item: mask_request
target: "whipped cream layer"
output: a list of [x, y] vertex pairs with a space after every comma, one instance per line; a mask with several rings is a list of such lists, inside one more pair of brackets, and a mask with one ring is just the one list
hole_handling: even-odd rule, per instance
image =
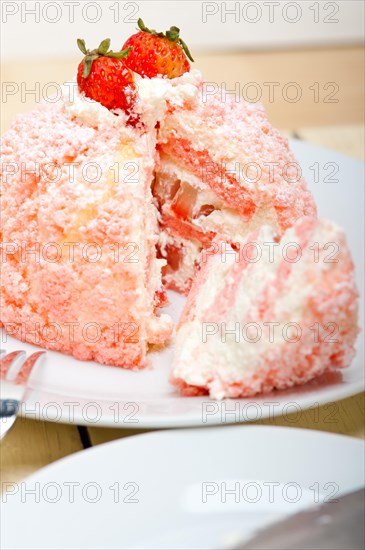
[[126, 114], [120, 110], [113, 112], [108, 109], [98, 102], [86, 97], [84, 94], [80, 93], [78, 87], [76, 79], [64, 83], [62, 90], [62, 100], [63, 100], [66, 112], [69, 116], [74, 117], [80, 121], [88, 125], [95, 126], [105, 123], [112, 125], [112, 126], [125, 125], [126, 121]]
[[[158, 122], [162, 121], [170, 105], [172, 108], [182, 107], [187, 103], [195, 100], [198, 96], [202, 80], [201, 71], [193, 70], [177, 78], [169, 79], [164, 77], [144, 78], [135, 73], [134, 78], [137, 91], [137, 99], [133, 110], [139, 114], [142, 122], [150, 129], [154, 128]], [[117, 126], [126, 124], [126, 113], [121, 110], [111, 111], [98, 102], [88, 98], [78, 90], [76, 78], [65, 83], [62, 89], [62, 97], [66, 111], [70, 115], [87, 124], [95, 126], [101, 123], [106, 123]]]

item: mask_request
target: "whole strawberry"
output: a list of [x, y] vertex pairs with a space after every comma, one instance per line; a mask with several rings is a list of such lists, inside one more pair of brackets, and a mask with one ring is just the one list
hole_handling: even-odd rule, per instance
[[85, 96], [98, 102], [110, 110], [120, 109], [129, 112], [133, 106], [135, 94], [135, 85], [132, 72], [125, 63], [125, 59], [129, 52], [129, 49], [119, 52], [115, 52], [109, 51], [110, 43], [110, 39], [103, 40], [97, 49], [91, 51], [86, 49], [84, 40], [78, 39], [77, 42], [79, 48], [85, 56], [78, 67], [77, 79], [79, 91], [85, 94]]
[[178, 77], [190, 70], [190, 65], [188, 59], [193, 62], [194, 61], [185, 42], [179, 37], [180, 29], [173, 26], [165, 34], [146, 27], [141, 18], [138, 21], [139, 32], [131, 36], [124, 44], [123, 50], [130, 48], [130, 51], [125, 61], [128, 67], [143, 77], [147, 77], [151, 78], [160, 75], [170, 78]]

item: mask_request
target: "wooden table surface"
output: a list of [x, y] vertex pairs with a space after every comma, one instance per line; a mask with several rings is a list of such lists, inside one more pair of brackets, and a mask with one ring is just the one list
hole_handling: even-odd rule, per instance
[[[202, 69], [207, 81], [226, 85], [226, 90], [233, 90], [238, 83], [240, 93], [252, 99], [260, 94], [272, 122], [288, 136], [292, 136], [331, 148], [364, 161], [364, 48], [357, 46], [288, 51], [238, 53], [213, 55], [207, 54], [196, 55], [196, 66]], [[96, 428], [86, 428], [19, 418], [0, 448], [0, 470], [2, 482], [17, 481], [52, 462], [87, 447], [141, 432], [135, 430]], [[59, 61], [31, 61], [2, 64], [2, 80], [20, 91], [1, 100], [1, 131], [6, 130], [14, 113], [31, 109], [35, 102], [33, 96], [21, 97], [21, 91], [33, 88], [38, 81], [41, 91], [48, 82], [63, 82], [70, 79], [76, 72], [77, 58]], [[304, 411], [299, 420], [293, 415], [255, 422], [261, 424], [298, 427], [345, 434], [364, 439], [364, 393], [331, 404], [319, 407], [315, 410]], [[294, 93], [301, 92], [301, 98], [293, 103]], [[275, 96], [269, 95], [270, 87]]]

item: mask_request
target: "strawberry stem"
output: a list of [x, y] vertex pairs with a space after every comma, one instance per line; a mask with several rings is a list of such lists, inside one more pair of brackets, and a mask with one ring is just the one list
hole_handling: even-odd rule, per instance
[[119, 59], [126, 58], [131, 50], [131, 47], [126, 48], [126, 49], [119, 52], [113, 52], [111, 51], [105, 54], [105, 57], [107, 57]]
[[110, 41], [109, 37], [101, 42], [98, 48], [98, 53], [101, 55], [105, 55], [108, 51], [110, 47]]
[[171, 26], [169, 30], [166, 31], [166, 33], [160, 32], [155, 31], [157, 30], [147, 28], [140, 17], [138, 20], [138, 26], [141, 31], [148, 33], [154, 36], [162, 37], [166, 38], [170, 41], [179, 44], [190, 61], [195, 62], [192, 56], [186, 43], [179, 37], [180, 29], [175, 26]]
[[183, 49], [183, 50], [190, 61], [194, 62], [194, 60], [192, 56], [186, 43], [185, 43], [180, 37], [178, 41], [179, 43]]
[[86, 55], [87, 52], [85, 42], [83, 39], [77, 39], [77, 44], [82, 53], [84, 53]]

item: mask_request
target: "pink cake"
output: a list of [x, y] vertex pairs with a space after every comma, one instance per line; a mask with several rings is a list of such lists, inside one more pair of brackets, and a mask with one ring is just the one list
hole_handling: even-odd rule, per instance
[[326, 372], [348, 366], [354, 354], [354, 344], [357, 333], [357, 292], [354, 280], [354, 269], [343, 231], [329, 221], [303, 217], [285, 232], [279, 244], [272, 228], [265, 226], [248, 236], [237, 253], [218, 236], [209, 249], [203, 250], [200, 270], [193, 284], [177, 330], [172, 380], [181, 390], [184, 395], [207, 393], [213, 398], [253, 396], [259, 393], [304, 383]]
[[166, 261], [156, 258], [156, 244], [158, 237], [157, 212], [152, 202], [151, 185], [155, 163], [155, 134], [143, 133], [125, 125], [121, 119], [102, 107], [87, 103], [85, 112], [75, 116], [67, 111], [63, 103], [42, 106], [30, 113], [18, 116], [2, 140], [3, 161], [2, 186], [2, 262], [1, 319], [8, 333], [25, 341], [73, 355], [77, 358], [130, 368], [145, 367], [148, 345], [168, 341], [173, 324], [167, 315], [156, 316], [156, 311], [164, 297], [160, 271]]
[[219, 92], [213, 95], [205, 95], [205, 85], [197, 79], [200, 93], [188, 106], [171, 110], [161, 123], [158, 135], [158, 147], [160, 154], [160, 162], [153, 191], [160, 203], [162, 235], [160, 239], [162, 256], [167, 258], [168, 266], [164, 269], [165, 281], [168, 287], [185, 293], [189, 290], [200, 250], [218, 234], [231, 241], [240, 240], [263, 224], [270, 224], [277, 233], [281, 234], [303, 215], [316, 216], [316, 205], [303, 180], [300, 167], [289, 148], [288, 142], [269, 122], [261, 104], [251, 104], [227, 95], [224, 102]]
[[[2, 262], [1, 321], [8, 333], [16, 338], [83, 359], [137, 370], [147, 365], [149, 346], [167, 344], [172, 332], [172, 319], [157, 310], [166, 303], [166, 288], [186, 294], [194, 283], [178, 329], [173, 380], [188, 393], [208, 392], [214, 397], [248, 395], [303, 382], [327, 370], [348, 365], [356, 332], [356, 293], [352, 279], [352, 264], [341, 232], [328, 222], [316, 223], [316, 207], [286, 139], [269, 124], [263, 106], [216, 95], [207, 95], [200, 71], [191, 70], [176, 78], [142, 77], [111, 61], [116, 52], [86, 51], [84, 61], [96, 56], [89, 82], [82, 81], [85, 66], [79, 65], [78, 79], [101, 100], [128, 101], [128, 109], [109, 110], [98, 101], [88, 99], [73, 82], [66, 85], [61, 102], [41, 105], [29, 114], [19, 115], [2, 139]], [[199, 336], [202, 323], [265, 321], [278, 315], [281, 321], [332, 323], [332, 316], [341, 323], [341, 342], [331, 347], [311, 342], [308, 329], [300, 343], [250, 346], [230, 341], [225, 347], [215, 333], [212, 346], [204, 346]], [[313, 264], [308, 257], [295, 264], [264, 259], [256, 264], [232, 259], [242, 245], [256, 237], [261, 243], [282, 237], [280, 251], [289, 239], [297, 240], [308, 254], [310, 240], [339, 239], [343, 251], [340, 264]], [[223, 243], [229, 251], [227, 262], [221, 262], [216, 247]], [[119, 93], [121, 78], [128, 78], [128, 86]]]

